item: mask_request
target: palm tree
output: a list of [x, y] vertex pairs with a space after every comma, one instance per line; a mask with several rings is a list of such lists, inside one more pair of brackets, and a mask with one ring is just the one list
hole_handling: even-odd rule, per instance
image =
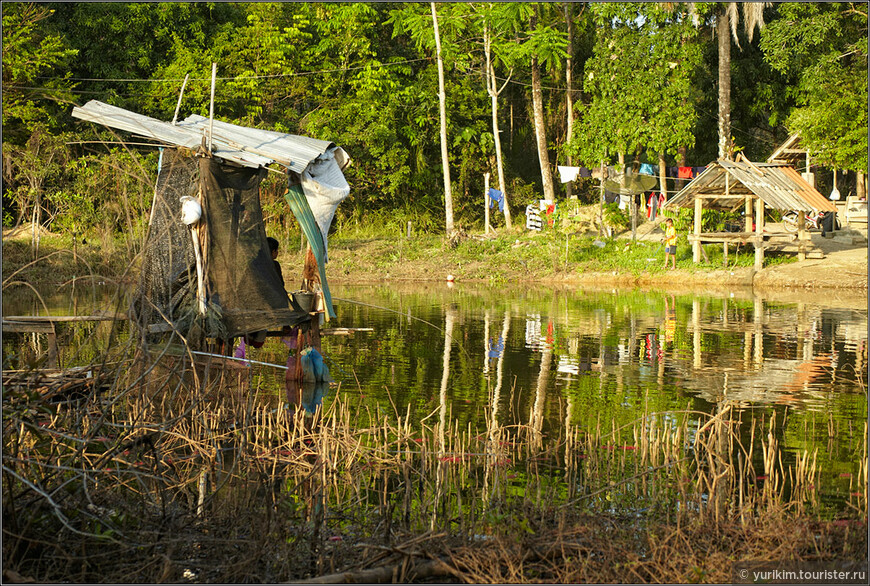
[[[738, 2], [720, 3], [715, 10], [715, 31], [717, 39], [718, 53], [718, 158], [731, 158], [733, 147], [731, 143], [730, 113], [731, 109], [730, 89], [731, 73], [731, 46], [729, 37], [733, 37], [735, 43], [740, 47], [737, 33], [739, 18]], [[763, 10], [772, 4], [768, 2], [741, 2], [745, 32], [751, 43], [756, 29], [760, 29], [764, 27]], [[689, 2], [688, 7], [689, 14], [696, 27], [701, 23], [695, 2]], [[664, 4], [668, 10], [675, 10], [676, 3], [668, 2]]]
[[[731, 130], [730, 123], [731, 101], [730, 94], [731, 68], [730, 35], [740, 49], [737, 31], [739, 17], [738, 2], [729, 2], [719, 8], [716, 12], [716, 34], [718, 46], [718, 78], [719, 84], [718, 107], [718, 158], [731, 158], [733, 154], [733, 146], [731, 142]], [[771, 3], [740, 2], [742, 8], [745, 31], [751, 44], [755, 29], [760, 29], [764, 27], [763, 10]], [[694, 10], [694, 2], [690, 6], [690, 12]]]

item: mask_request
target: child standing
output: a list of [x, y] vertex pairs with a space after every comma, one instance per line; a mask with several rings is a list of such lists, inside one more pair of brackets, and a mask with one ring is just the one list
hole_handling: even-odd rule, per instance
[[675, 269], [676, 242], [677, 240], [675, 227], [674, 227], [672, 218], [667, 218], [665, 221], [665, 249], [664, 268], [668, 268], [668, 259], [671, 258], [672, 263], [672, 268]]

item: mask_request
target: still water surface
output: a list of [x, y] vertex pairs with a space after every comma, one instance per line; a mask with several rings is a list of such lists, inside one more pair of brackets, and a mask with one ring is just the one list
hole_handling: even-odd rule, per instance
[[[727, 405], [743, 419], [776, 417], [777, 440], [788, 458], [818, 451], [822, 499], [843, 503], [864, 492], [862, 460], [866, 460], [868, 308], [863, 304], [834, 302], [829, 295], [809, 296], [799, 303], [765, 299], [746, 291], [723, 294], [676, 294], [631, 290], [581, 290], [463, 285], [393, 283], [367, 286], [332, 284], [338, 317], [323, 327], [372, 328], [347, 335], [325, 335], [322, 351], [336, 381], [323, 400], [326, 405], [339, 394], [363, 400], [372, 413], [388, 416], [410, 413], [413, 423], [445, 416], [473, 429], [485, 429], [487, 420], [503, 426], [526, 426], [544, 438], [560, 436], [565, 427], [613, 429], [650, 414], [691, 410], [715, 414]], [[43, 306], [28, 290], [4, 294], [3, 315], [87, 313], [119, 303], [108, 288], [46, 293]], [[110, 324], [70, 324], [61, 355], [64, 367], [94, 356]], [[284, 398], [283, 370], [253, 365], [254, 388], [265, 397]], [[289, 350], [280, 340], [270, 339], [263, 348], [249, 351], [248, 358], [283, 366]], [[4, 369], [22, 352], [15, 337], [4, 342]], [[749, 435], [748, 423], [739, 432]]]

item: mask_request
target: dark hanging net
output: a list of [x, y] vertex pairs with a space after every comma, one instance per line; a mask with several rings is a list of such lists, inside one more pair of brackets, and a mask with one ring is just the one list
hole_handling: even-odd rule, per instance
[[[267, 171], [222, 164], [211, 158], [186, 156], [173, 148], [164, 152], [138, 288], [131, 309], [132, 318], [147, 334], [176, 330], [187, 338], [199, 339], [206, 337], [225, 339], [248, 333], [307, 323], [311, 316], [290, 301], [272, 260], [266, 237], [259, 197], [259, 185]], [[206, 311], [201, 314], [197, 301], [197, 275], [192, 230], [181, 222], [181, 196], [196, 196], [201, 189], [202, 217], [198, 225], [204, 245], [201, 250], [205, 269]]]
[[[138, 288], [131, 303], [131, 319], [144, 330], [151, 333], [170, 330], [173, 326], [192, 320], [191, 310], [194, 310], [196, 279], [195, 259], [190, 230], [180, 220], [180, 197], [197, 195], [197, 163], [194, 157], [184, 155], [176, 149], [165, 149], [161, 157], [161, 163], [139, 278]], [[184, 328], [184, 335], [189, 326]]]

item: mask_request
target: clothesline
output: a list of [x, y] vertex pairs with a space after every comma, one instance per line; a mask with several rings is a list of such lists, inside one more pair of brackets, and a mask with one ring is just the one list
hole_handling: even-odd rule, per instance
[[[600, 176], [600, 170], [585, 167], [563, 166], [557, 166], [560, 175], [561, 183], [568, 183], [576, 180], [578, 176], [582, 178], [588, 178]], [[667, 167], [665, 179], [691, 179], [701, 174], [706, 169], [706, 165], [702, 167]], [[661, 177], [655, 172], [656, 168], [652, 165], [648, 164], [641, 164], [639, 174]], [[607, 166], [608, 175], [612, 176], [619, 173], [611, 166]]]

